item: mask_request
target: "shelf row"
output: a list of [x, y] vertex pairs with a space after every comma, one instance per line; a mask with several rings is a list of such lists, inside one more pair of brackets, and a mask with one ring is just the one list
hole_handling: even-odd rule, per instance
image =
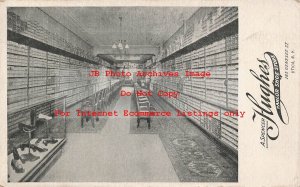
[[[53, 33], [49, 31], [43, 27], [33, 18], [29, 20], [24, 19], [19, 16], [12, 11], [8, 11], [7, 19], [7, 23], [8, 29], [12, 31], [34, 39], [39, 41], [50, 45], [77, 55], [94, 61], [97, 61], [97, 57], [93, 56], [91, 52], [83, 49], [79, 46], [75, 44], [68, 41], [58, 33]], [[41, 54], [38, 55], [42, 55], [42, 52]]]
[[[212, 7], [205, 10], [199, 9], [193, 16], [189, 18], [186, 22], [177, 32], [178, 34], [173, 35], [165, 44], [162, 50], [161, 58], [164, 58], [168, 56], [200, 39], [205, 37], [211, 33], [212, 33], [226, 25], [238, 19], [238, 7]], [[221, 44], [217, 47], [222, 48]]]
[[42, 113], [50, 116], [54, 109], [58, 109], [63, 110], [63, 102], [60, 98], [66, 96], [66, 107], [70, 106], [84, 99], [93, 95], [101, 90], [102, 90], [117, 86], [121, 86], [121, 80], [112, 80], [114, 81], [93, 85], [95, 86], [90, 86], [72, 89], [65, 91], [51, 94], [43, 96], [39, 95], [32, 97], [28, 100], [22, 100], [16, 103], [10, 104], [8, 110], [8, 130], [9, 134], [13, 133], [18, 130], [18, 123], [28, 120], [30, 110], [27, 110], [33, 107], [37, 110], [38, 113]]
[[[32, 104], [45, 101], [50, 98], [60, 97], [65, 95], [68, 97], [72, 96], [73, 101], [80, 101], [73, 98], [82, 98], [99, 90], [109, 87], [112, 80], [117, 81], [119, 80], [109, 79], [103, 74], [108, 68], [98, 65], [92, 64], [69, 57], [48, 52], [11, 41], [8, 41], [7, 69], [8, 83], [8, 92], [7, 97], [8, 107], [8, 111], [13, 111], [21, 107], [25, 107]], [[90, 71], [97, 69], [101, 73], [99, 77], [90, 77], [89, 75]], [[81, 96], [75, 96], [76, 94]]]
[[[7, 68], [7, 72], [8, 78], [13, 78], [32, 77], [41, 77], [48, 76], [67, 77], [77, 77], [77, 76], [83, 79], [95, 80], [96, 78], [104, 79], [108, 79], [107, 75], [106, 77], [104, 73], [105, 72], [100, 72], [100, 76], [96, 77], [97, 78], [93, 77], [89, 76], [91, 70], [95, 70], [93, 69], [53, 69], [43, 68], [20, 66], [16, 66], [8, 64]], [[67, 79], [69, 78], [64, 78]]]
[[[207, 67], [211, 67], [220, 66], [220, 67], [228, 65], [228, 66], [237, 64], [238, 62], [238, 57], [237, 42], [235, 48], [225, 48], [224, 46], [224, 50], [212, 53], [208, 53], [206, 50], [206, 46], [201, 48], [203, 50], [203, 54], [196, 56], [198, 57], [192, 58], [191, 54], [195, 54], [197, 50], [192, 51], [189, 53], [168, 61], [164, 62], [163, 65], [164, 69], [174, 71], [190, 69], [197, 69]], [[218, 41], [213, 43], [213, 44], [218, 43]]]
[[201, 100], [202, 100], [213, 103], [218, 103], [219, 106], [235, 109], [239, 108], [238, 107], [238, 81], [232, 82], [229, 84], [234, 88], [230, 89], [228, 87], [226, 91], [222, 91], [218, 90], [218, 88], [210, 86], [199, 87], [194, 85], [184, 85], [177, 83], [171, 82], [161, 81], [159, 82], [151, 82], [153, 83], [161, 85], [161, 86], [183, 94], [192, 96]]
[[[238, 147], [238, 120], [236, 116], [228, 116], [224, 114], [227, 112], [235, 112], [237, 111], [232, 111], [200, 100], [194, 97], [190, 97], [189, 95], [182, 95], [178, 98], [171, 98], [163, 97], [166, 101], [172, 105], [178, 110], [182, 112], [196, 112], [200, 111], [209, 114], [208, 116], [203, 116], [191, 115], [187, 117], [193, 120], [196, 124], [200, 126], [214, 136], [227, 144], [236, 150]], [[153, 84], [153, 89], [156, 93], [158, 90], [171, 91], [172, 90], [158, 84]], [[212, 115], [217, 111], [218, 115]]]
[[64, 92], [66, 96], [67, 95], [71, 94], [77, 90], [77, 89], [84, 90], [88, 88], [93, 88], [91, 89], [96, 90], [98, 85], [100, 85], [103, 87], [108, 87], [109, 84], [110, 86], [110, 81], [105, 81], [100, 82], [92, 83], [79, 84], [76, 82], [52, 85], [45, 85], [41, 86], [41, 85], [33, 87], [16, 89], [14, 90], [8, 90], [7, 98], [8, 102], [8, 107], [10, 107], [12, 103], [16, 103], [16, 102], [24, 100], [33, 98], [39, 96], [44, 97], [42, 96]]

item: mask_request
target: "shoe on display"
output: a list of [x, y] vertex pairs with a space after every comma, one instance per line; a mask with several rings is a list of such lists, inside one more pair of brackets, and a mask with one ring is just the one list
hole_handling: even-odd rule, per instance
[[11, 166], [16, 173], [24, 173], [25, 171], [25, 170], [22, 165], [20, 160], [18, 160], [12, 159], [11, 162]]
[[42, 138], [38, 138], [34, 144], [37, 145], [41, 142]]
[[23, 163], [25, 163], [25, 162], [21, 156], [20, 156], [16, 147], [13, 147], [13, 153], [12, 151], [14, 160], [19, 160]]
[[22, 157], [25, 162], [29, 161], [32, 162], [37, 160], [41, 157], [37, 156], [36, 156], [29, 152], [30, 153], [24, 154], [23, 153]]
[[59, 141], [53, 138], [51, 138], [49, 139], [43, 140], [43, 144], [46, 146], [49, 144], [54, 144], [58, 142]]
[[37, 146], [34, 144], [29, 144], [31, 145], [27, 144], [22, 144], [21, 143], [20, 148], [22, 151], [26, 148], [29, 148], [30, 147], [35, 153], [36, 151], [41, 152], [45, 152], [49, 150], [45, 148], [41, 148]]
[[42, 148], [37, 146], [33, 144], [30, 145], [30, 146], [34, 152], [36, 151], [41, 152], [45, 152], [49, 150], [46, 148]]

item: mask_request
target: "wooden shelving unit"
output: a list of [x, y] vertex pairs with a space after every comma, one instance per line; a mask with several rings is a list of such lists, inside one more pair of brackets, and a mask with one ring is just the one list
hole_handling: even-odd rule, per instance
[[92, 64], [100, 65], [100, 63], [91, 60], [69, 52], [58, 48], [47, 44], [37, 40], [21, 34], [10, 30], [7, 30], [7, 40], [10, 41], [14, 41], [14, 42], [28, 46], [34, 47], [34, 48], [60, 55], [67, 57], [68, 57], [81, 61], [87, 62], [91, 64]]
[[[157, 77], [152, 79], [151, 86], [156, 94], [158, 90], [171, 91], [176, 91], [180, 93], [179, 98], [167, 98], [163, 97], [167, 102], [175, 108], [181, 111], [199, 111], [206, 112], [215, 111], [220, 112], [218, 116], [212, 117], [186, 116], [207, 133], [224, 145], [237, 154], [238, 142], [238, 118], [235, 116], [225, 116], [223, 112], [230, 111], [234, 111], [238, 110], [238, 19], [235, 18], [224, 25], [212, 27], [211, 31], [194, 42], [189, 41], [182, 48], [163, 58], [151, 68], [155, 71], [177, 71], [182, 75], [178, 77]], [[188, 71], [210, 71], [211, 77], [200, 78], [196, 77], [186, 77], [183, 72]], [[189, 29], [185, 36], [190, 38], [193, 27], [189, 25]], [[219, 15], [221, 18], [223, 15]]]

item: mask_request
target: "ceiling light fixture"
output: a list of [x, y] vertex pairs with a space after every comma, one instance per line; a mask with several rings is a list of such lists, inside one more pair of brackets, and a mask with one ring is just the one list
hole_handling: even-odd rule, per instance
[[127, 44], [126, 40], [123, 40], [122, 35], [122, 31], [123, 33], [122, 28], [122, 17], [119, 17], [120, 23], [120, 36], [121, 34], [120, 40], [117, 41], [119, 42], [115, 42], [112, 46], [113, 49], [118, 49], [116, 48], [120, 49], [118, 50], [129, 49], [129, 45]]

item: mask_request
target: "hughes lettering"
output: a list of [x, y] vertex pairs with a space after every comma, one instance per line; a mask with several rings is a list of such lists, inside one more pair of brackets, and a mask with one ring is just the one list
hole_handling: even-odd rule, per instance
[[[255, 107], [253, 109], [254, 113], [252, 119], [255, 120], [256, 114], [260, 115], [261, 117], [270, 122], [266, 128], [267, 138], [272, 140], [276, 140], [279, 136], [279, 129], [277, 121], [279, 121], [274, 118], [276, 113], [280, 120], [284, 124], [288, 124], [289, 119], [287, 111], [280, 97], [280, 81], [281, 77], [280, 73], [279, 64], [277, 59], [275, 55], [269, 52], [264, 52], [264, 60], [257, 59], [259, 63], [260, 74], [258, 75], [254, 70], [250, 69], [250, 73], [259, 81], [259, 85], [261, 93], [260, 96], [260, 102], [256, 99], [249, 93], [247, 91], [246, 95]], [[270, 84], [271, 79], [269, 78], [270, 74], [270, 66], [267, 57], [271, 60], [273, 66], [272, 66], [274, 78]], [[274, 112], [274, 105], [276, 110]], [[282, 113], [283, 110], [284, 116]]]

